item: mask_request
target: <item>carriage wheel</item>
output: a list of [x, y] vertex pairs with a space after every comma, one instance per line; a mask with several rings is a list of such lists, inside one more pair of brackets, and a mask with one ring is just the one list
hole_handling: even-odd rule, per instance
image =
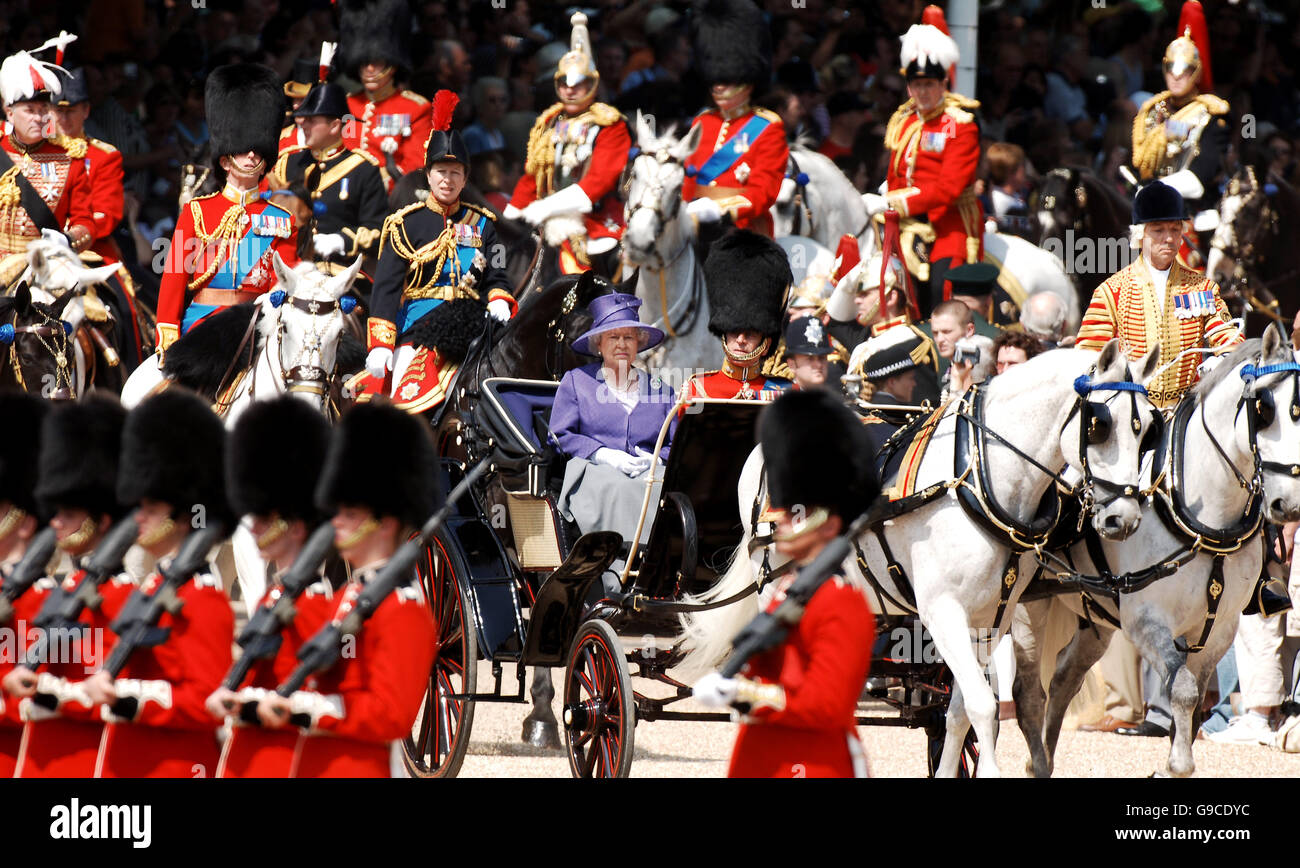
[[404, 762], [413, 777], [454, 777], [458, 772], [468, 749], [475, 701], [451, 699], [455, 695], [473, 694], [476, 690], [477, 662], [476, 632], [468, 614], [471, 610], [465, 590], [466, 570], [458, 549], [441, 528], [417, 565], [422, 587], [436, 623], [435, 655], [425, 696], [410, 735], [403, 740]]
[[568, 657], [565, 677], [563, 715], [566, 744], [572, 774], [576, 777], [627, 777], [632, 763], [635, 720], [634, 698], [630, 679], [618, 637], [606, 622], [593, 619], [584, 623], [576, 635]]
[[[943, 714], [936, 714], [936, 722], [926, 727], [927, 743], [927, 768], [929, 777], [934, 777], [941, 760], [946, 734]], [[979, 747], [973, 726], [967, 732], [962, 745], [962, 750], [957, 771], [957, 778], [970, 778], [975, 776], [979, 758]]]

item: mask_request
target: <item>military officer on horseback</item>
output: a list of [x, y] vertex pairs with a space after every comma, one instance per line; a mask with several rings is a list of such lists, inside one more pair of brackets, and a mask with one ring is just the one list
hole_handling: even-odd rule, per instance
[[[381, 390], [391, 395], [399, 407], [413, 413], [423, 413], [444, 400], [448, 384], [473, 339], [482, 332], [487, 314], [504, 323], [517, 310], [504, 269], [505, 252], [493, 227], [494, 215], [487, 209], [460, 201], [470, 166], [469, 152], [459, 131], [448, 130], [456, 101], [454, 93], [441, 90], [435, 97], [435, 128], [428, 143], [425, 165], [431, 193], [424, 202], [412, 204], [389, 216], [384, 223], [368, 324], [368, 354], [365, 373], [351, 384], [364, 400]], [[382, 384], [391, 370], [393, 388], [384, 391]]]
[[503, 216], [543, 228], [544, 241], [559, 250], [561, 274], [574, 274], [591, 268], [591, 256], [607, 253], [615, 248], [623, 230], [623, 208], [616, 189], [629, 157], [631, 137], [624, 117], [615, 107], [595, 101], [599, 80], [583, 12], [572, 14], [571, 50], [560, 59], [555, 72], [555, 88], [560, 100], [540, 114], [528, 139], [525, 167]]
[[725, 217], [737, 227], [773, 237], [771, 214], [790, 160], [786, 132], [779, 116], [765, 109], [754, 108], [750, 102], [755, 88], [769, 81], [772, 66], [769, 30], [761, 12], [750, 0], [711, 0], [698, 6], [694, 34], [695, 58], [706, 84], [710, 86], [714, 107], [699, 113], [691, 125], [701, 131], [696, 149], [686, 162], [686, 175], [680, 197], [688, 203], [687, 212], [701, 223], [716, 223]]
[[205, 101], [215, 172], [222, 184], [222, 191], [190, 200], [181, 212], [172, 239], [160, 285], [157, 313], [158, 348], [165, 352], [177, 338], [202, 319], [222, 309], [253, 299], [275, 286], [272, 256], [278, 254], [288, 267], [297, 264], [295, 224], [289, 212], [263, 198], [258, 189], [263, 176], [277, 158], [277, 132], [281, 115], [281, 91], [274, 71], [256, 64], [231, 64], [212, 71], [206, 84]]

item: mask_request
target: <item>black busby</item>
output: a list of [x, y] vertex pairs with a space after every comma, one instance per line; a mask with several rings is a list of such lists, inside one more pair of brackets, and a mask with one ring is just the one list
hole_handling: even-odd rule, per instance
[[291, 113], [291, 117], [323, 116], [340, 119], [349, 114], [346, 94], [341, 86], [331, 83], [323, 83], [312, 87], [297, 110]]
[[37, 498], [34, 493], [37, 480], [37, 456], [41, 440], [42, 422], [49, 406], [48, 402], [22, 391], [13, 390], [0, 392], [0, 419], [4, 420], [0, 427], [0, 501], [6, 501], [31, 515], [37, 512]]
[[195, 507], [201, 506], [206, 522], [231, 521], [224, 490], [224, 426], [208, 403], [193, 393], [178, 387], [173, 387], [147, 399], [129, 412], [123, 430], [117, 482], [117, 497], [125, 505], [136, 506], [144, 497], [164, 502], [173, 506], [173, 516], [189, 520], [197, 514]]
[[357, 405], [342, 418], [334, 431], [316, 492], [317, 507], [332, 515], [340, 505], [367, 507], [379, 517], [394, 516], [407, 525], [417, 527], [423, 524], [442, 502], [441, 473], [433, 441], [426, 423], [420, 418], [388, 405], [367, 403]]
[[43, 511], [50, 515], [60, 508], [83, 509], [95, 518], [106, 514], [115, 518], [125, 511], [116, 498], [117, 472], [122, 434], [127, 412], [116, 398], [92, 394], [78, 402], [60, 404], [48, 414], [42, 428], [38, 481], [35, 493]]
[[750, 84], [761, 90], [768, 82], [772, 69], [772, 52], [770, 31], [758, 6], [751, 0], [703, 0], [695, 5], [692, 29], [694, 52], [698, 71], [706, 84]]
[[754, 330], [775, 340], [781, 334], [786, 295], [793, 278], [786, 254], [772, 239], [747, 230], [738, 230], [722, 238], [712, 246], [703, 265], [710, 310], [709, 330], [720, 338], [729, 332]]
[[426, 154], [425, 167], [426, 171], [436, 163], [442, 161], [456, 161], [465, 166], [467, 172], [470, 166], [470, 157], [468, 149], [459, 131], [452, 129], [451, 125], [455, 109], [460, 99], [452, 90], [438, 90], [432, 102], [432, 130], [429, 139], [426, 143]]
[[226, 65], [213, 70], [207, 80], [205, 91], [205, 111], [209, 130], [213, 169], [220, 182], [224, 184], [225, 172], [220, 166], [221, 156], [254, 152], [264, 159], [268, 171], [277, 159], [279, 134], [284, 117], [282, 93], [276, 73], [268, 67], [258, 64], [241, 63]]
[[1136, 225], [1161, 221], [1180, 221], [1184, 219], [1185, 213], [1183, 197], [1177, 189], [1161, 181], [1155, 181], [1140, 189], [1135, 196], [1132, 211], [1132, 223]]
[[314, 494], [329, 445], [330, 429], [324, 417], [305, 402], [291, 396], [283, 396], [274, 400], [254, 402], [239, 418], [226, 441], [226, 468], [227, 492], [231, 507], [236, 514], [268, 515], [275, 513], [287, 520], [300, 519], [313, 525], [325, 518], [315, 506]]
[[759, 420], [758, 433], [765, 461], [771, 506], [780, 509], [790, 509], [800, 505], [810, 512], [815, 508], [824, 507], [849, 523], [863, 512], [878, 495], [879, 487], [873, 464], [874, 453], [861, 419], [828, 389], [786, 392], [762, 413]]
[[355, 76], [362, 65], [372, 61], [384, 61], [400, 69], [398, 76], [411, 69], [410, 40], [412, 15], [407, 0], [340, 0], [339, 49], [342, 53], [344, 70]]

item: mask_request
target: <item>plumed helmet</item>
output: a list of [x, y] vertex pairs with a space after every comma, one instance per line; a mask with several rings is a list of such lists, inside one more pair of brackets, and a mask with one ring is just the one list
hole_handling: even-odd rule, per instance
[[[0, 96], [5, 106], [18, 102], [30, 100], [51, 100], [61, 95], [66, 78], [66, 71], [62, 69], [65, 47], [77, 39], [76, 35], [61, 31], [59, 35], [48, 40], [32, 52], [19, 51], [5, 59], [0, 65]], [[51, 63], [37, 59], [34, 55], [51, 48], [55, 49], [55, 61]]]
[[339, 26], [339, 46], [342, 53], [343, 69], [354, 75], [366, 62], [381, 61], [405, 71], [412, 69], [410, 49], [411, 12], [408, 0], [339, 0], [340, 11]]
[[421, 526], [442, 502], [441, 473], [434, 445], [427, 424], [421, 419], [389, 405], [366, 403], [357, 405], [342, 418], [333, 433], [316, 492], [317, 507], [332, 515], [341, 505], [366, 507], [378, 516], [393, 516], [410, 526]]
[[127, 412], [116, 398], [93, 394], [75, 403], [60, 403], [46, 417], [42, 430], [38, 481], [35, 493], [45, 513], [52, 514], [60, 508], [83, 509], [93, 516], [107, 515], [116, 518], [126, 510], [117, 500], [116, 490], [122, 434]]
[[305, 402], [289, 395], [272, 400], [255, 402], [239, 417], [226, 442], [226, 478], [228, 499], [236, 515], [251, 514], [265, 516], [274, 513], [287, 520], [299, 519], [313, 525], [325, 518], [315, 505], [315, 489], [324, 464], [330, 437], [330, 428], [324, 417]]
[[694, 8], [692, 31], [695, 61], [705, 84], [749, 84], [761, 89], [770, 80], [772, 69], [771, 35], [761, 10], [752, 0], [700, 0]]
[[213, 70], [207, 80], [205, 91], [205, 107], [214, 172], [223, 184], [226, 172], [219, 165], [222, 156], [255, 152], [264, 160], [268, 171], [277, 158], [279, 134], [284, 115], [282, 90], [276, 72], [260, 64], [240, 63], [226, 65]]
[[569, 50], [561, 57], [557, 65], [554, 76], [557, 86], [562, 83], [572, 86], [584, 80], [590, 80], [593, 89], [598, 82], [599, 75], [595, 62], [587, 26], [587, 16], [581, 12], [574, 12], [570, 19], [572, 28]]
[[793, 279], [788, 260], [782, 248], [771, 239], [747, 230], [738, 230], [724, 237], [712, 245], [703, 266], [710, 309], [709, 330], [720, 338], [730, 332], [753, 330], [773, 339], [774, 343], [781, 333], [787, 291]]
[[879, 487], [873, 464], [874, 454], [861, 419], [833, 393], [825, 389], [786, 392], [763, 412], [758, 422], [759, 438], [764, 457], [771, 505], [778, 509], [804, 508], [809, 514], [817, 507], [825, 508], [848, 522], [860, 515], [878, 495]]
[[[6, 501], [30, 515], [37, 513], [37, 498], [34, 493], [37, 481], [37, 456], [41, 440], [42, 422], [50, 404], [38, 397], [19, 390], [0, 391], [0, 418], [5, 422], [0, 427], [0, 501]], [[6, 517], [0, 514], [0, 523]]]
[[[947, 79], [950, 68], [959, 61], [959, 50], [957, 44], [946, 32], [946, 28], [928, 22], [912, 26], [901, 38], [900, 60], [904, 77], [909, 81], [921, 78]], [[929, 20], [942, 24], [942, 12]]]
[[1209, 35], [1202, 5], [1198, 0], [1187, 0], [1182, 7], [1177, 28], [1178, 36], [1166, 48], [1163, 60], [1163, 71], [1176, 76], [1190, 70], [1203, 91], [1213, 90], [1213, 79], [1210, 64]]
[[129, 412], [123, 429], [117, 481], [117, 499], [125, 505], [136, 506], [144, 497], [172, 505], [174, 516], [188, 520], [202, 515], [205, 522], [231, 521], [224, 490], [224, 454], [225, 430], [221, 420], [200, 396], [179, 387], [173, 387], [147, 399]]
[[437, 92], [432, 102], [432, 131], [425, 146], [426, 150], [425, 170], [442, 161], [456, 161], [465, 166], [467, 173], [471, 164], [468, 148], [460, 132], [451, 128], [455, 109], [459, 102], [459, 97], [452, 91], [443, 89]]

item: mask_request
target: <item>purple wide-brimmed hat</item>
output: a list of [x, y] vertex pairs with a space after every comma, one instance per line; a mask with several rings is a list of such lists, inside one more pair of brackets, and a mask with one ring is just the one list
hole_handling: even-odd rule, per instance
[[588, 306], [593, 318], [592, 327], [573, 342], [573, 350], [578, 353], [591, 356], [600, 355], [590, 347], [589, 342], [591, 338], [612, 330], [631, 327], [638, 328], [647, 335], [647, 342], [637, 352], [659, 345], [665, 334], [659, 329], [641, 322], [637, 312], [642, 303], [636, 296], [622, 293], [613, 293], [596, 297]]

